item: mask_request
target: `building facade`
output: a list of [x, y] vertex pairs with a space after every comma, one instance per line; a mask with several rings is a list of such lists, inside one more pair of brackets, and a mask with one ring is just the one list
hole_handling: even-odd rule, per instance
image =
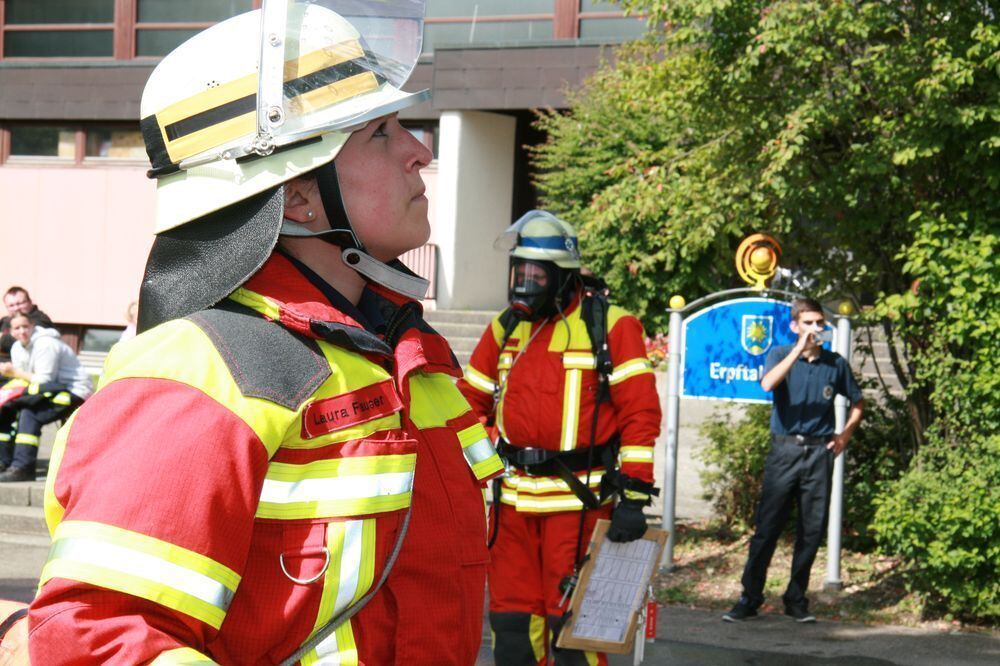
[[[0, 0], [0, 291], [14, 284], [26, 287], [34, 299], [83, 350], [101, 351], [115, 340], [130, 302], [135, 300], [152, 237], [155, 183], [144, 176], [148, 165], [139, 128], [139, 103], [144, 83], [160, 58], [188, 37], [218, 21], [260, 6], [262, 0]], [[404, 260], [435, 283], [430, 307], [493, 310], [505, 302], [506, 257], [492, 249], [492, 239], [520, 214], [536, 205], [526, 148], [545, 139], [532, 125], [535, 108], [565, 108], [565, 90], [579, 85], [611, 51], [607, 48], [644, 32], [643, 20], [624, 16], [615, 3], [586, 0], [428, 0], [423, 53], [407, 88], [433, 90], [432, 101], [402, 112], [401, 121], [434, 151], [435, 160], [425, 171], [432, 229], [430, 244]], [[338, 0], [321, 0], [335, 10]]]

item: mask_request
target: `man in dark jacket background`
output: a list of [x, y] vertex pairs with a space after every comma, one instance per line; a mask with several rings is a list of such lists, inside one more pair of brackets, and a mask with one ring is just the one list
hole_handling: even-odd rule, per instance
[[10, 319], [16, 314], [26, 314], [34, 325], [49, 328], [55, 328], [51, 319], [35, 305], [26, 289], [16, 285], [10, 287], [5, 293], [3, 299], [8, 315], [0, 319], [0, 354], [5, 360], [9, 359], [11, 349], [15, 341], [10, 331]]

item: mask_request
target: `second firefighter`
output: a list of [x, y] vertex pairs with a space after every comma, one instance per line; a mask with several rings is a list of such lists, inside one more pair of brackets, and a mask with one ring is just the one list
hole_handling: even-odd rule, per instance
[[566, 583], [575, 575], [597, 519], [611, 517], [610, 540], [629, 541], [642, 537], [647, 527], [642, 508], [650, 503], [653, 488], [653, 445], [659, 433], [661, 414], [652, 367], [646, 356], [640, 320], [608, 302], [601, 282], [583, 275], [574, 227], [545, 211], [530, 211], [499, 237], [496, 247], [510, 251], [509, 307], [494, 318], [475, 349], [459, 387], [486, 424], [495, 426], [509, 471], [496, 491], [491, 530], [494, 540], [489, 571], [490, 621], [494, 636], [494, 654], [497, 666], [548, 663], [561, 665], [607, 663], [604, 655], [553, 648], [567, 608]]

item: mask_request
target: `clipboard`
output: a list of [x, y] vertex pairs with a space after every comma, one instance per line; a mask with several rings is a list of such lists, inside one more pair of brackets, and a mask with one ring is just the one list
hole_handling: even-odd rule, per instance
[[611, 521], [602, 519], [597, 521], [588, 549], [589, 558], [582, 568], [579, 582], [573, 594], [570, 607], [571, 613], [558, 636], [557, 647], [620, 654], [632, 652], [638, 622], [651, 578], [658, 568], [668, 536], [668, 531], [650, 528], [642, 538], [628, 543], [615, 543], [605, 539]]

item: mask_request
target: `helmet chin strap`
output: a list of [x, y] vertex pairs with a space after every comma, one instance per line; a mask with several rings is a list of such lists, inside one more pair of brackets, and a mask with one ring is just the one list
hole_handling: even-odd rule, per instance
[[361, 249], [353, 248], [345, 248], [342, 252], [342, 259], [344, 263], [370, 281], [384, 286], [400, 294], [415, 300], [424, 299], [429, 285], [429, 281], [412, 273], [399, 261], [394, 262], [398, 266], [392, 266], [376, 259]]
[[330, 223], [330, 229], [315, 232], [306, 230], [286, 219], [282, 222], [280, 235], [296, 237], [321, 237], [328, 242], [343, 248], [341, 256], [344, 263], [367, 280], [381, 285], [397, 293], [415, 300], [424, 299], [430, 282], [414, 274], [397, 260], [390, 265], [371, 256], [353, 230], [344, 204], [334, 160], [315, 170], [321, 200]]

